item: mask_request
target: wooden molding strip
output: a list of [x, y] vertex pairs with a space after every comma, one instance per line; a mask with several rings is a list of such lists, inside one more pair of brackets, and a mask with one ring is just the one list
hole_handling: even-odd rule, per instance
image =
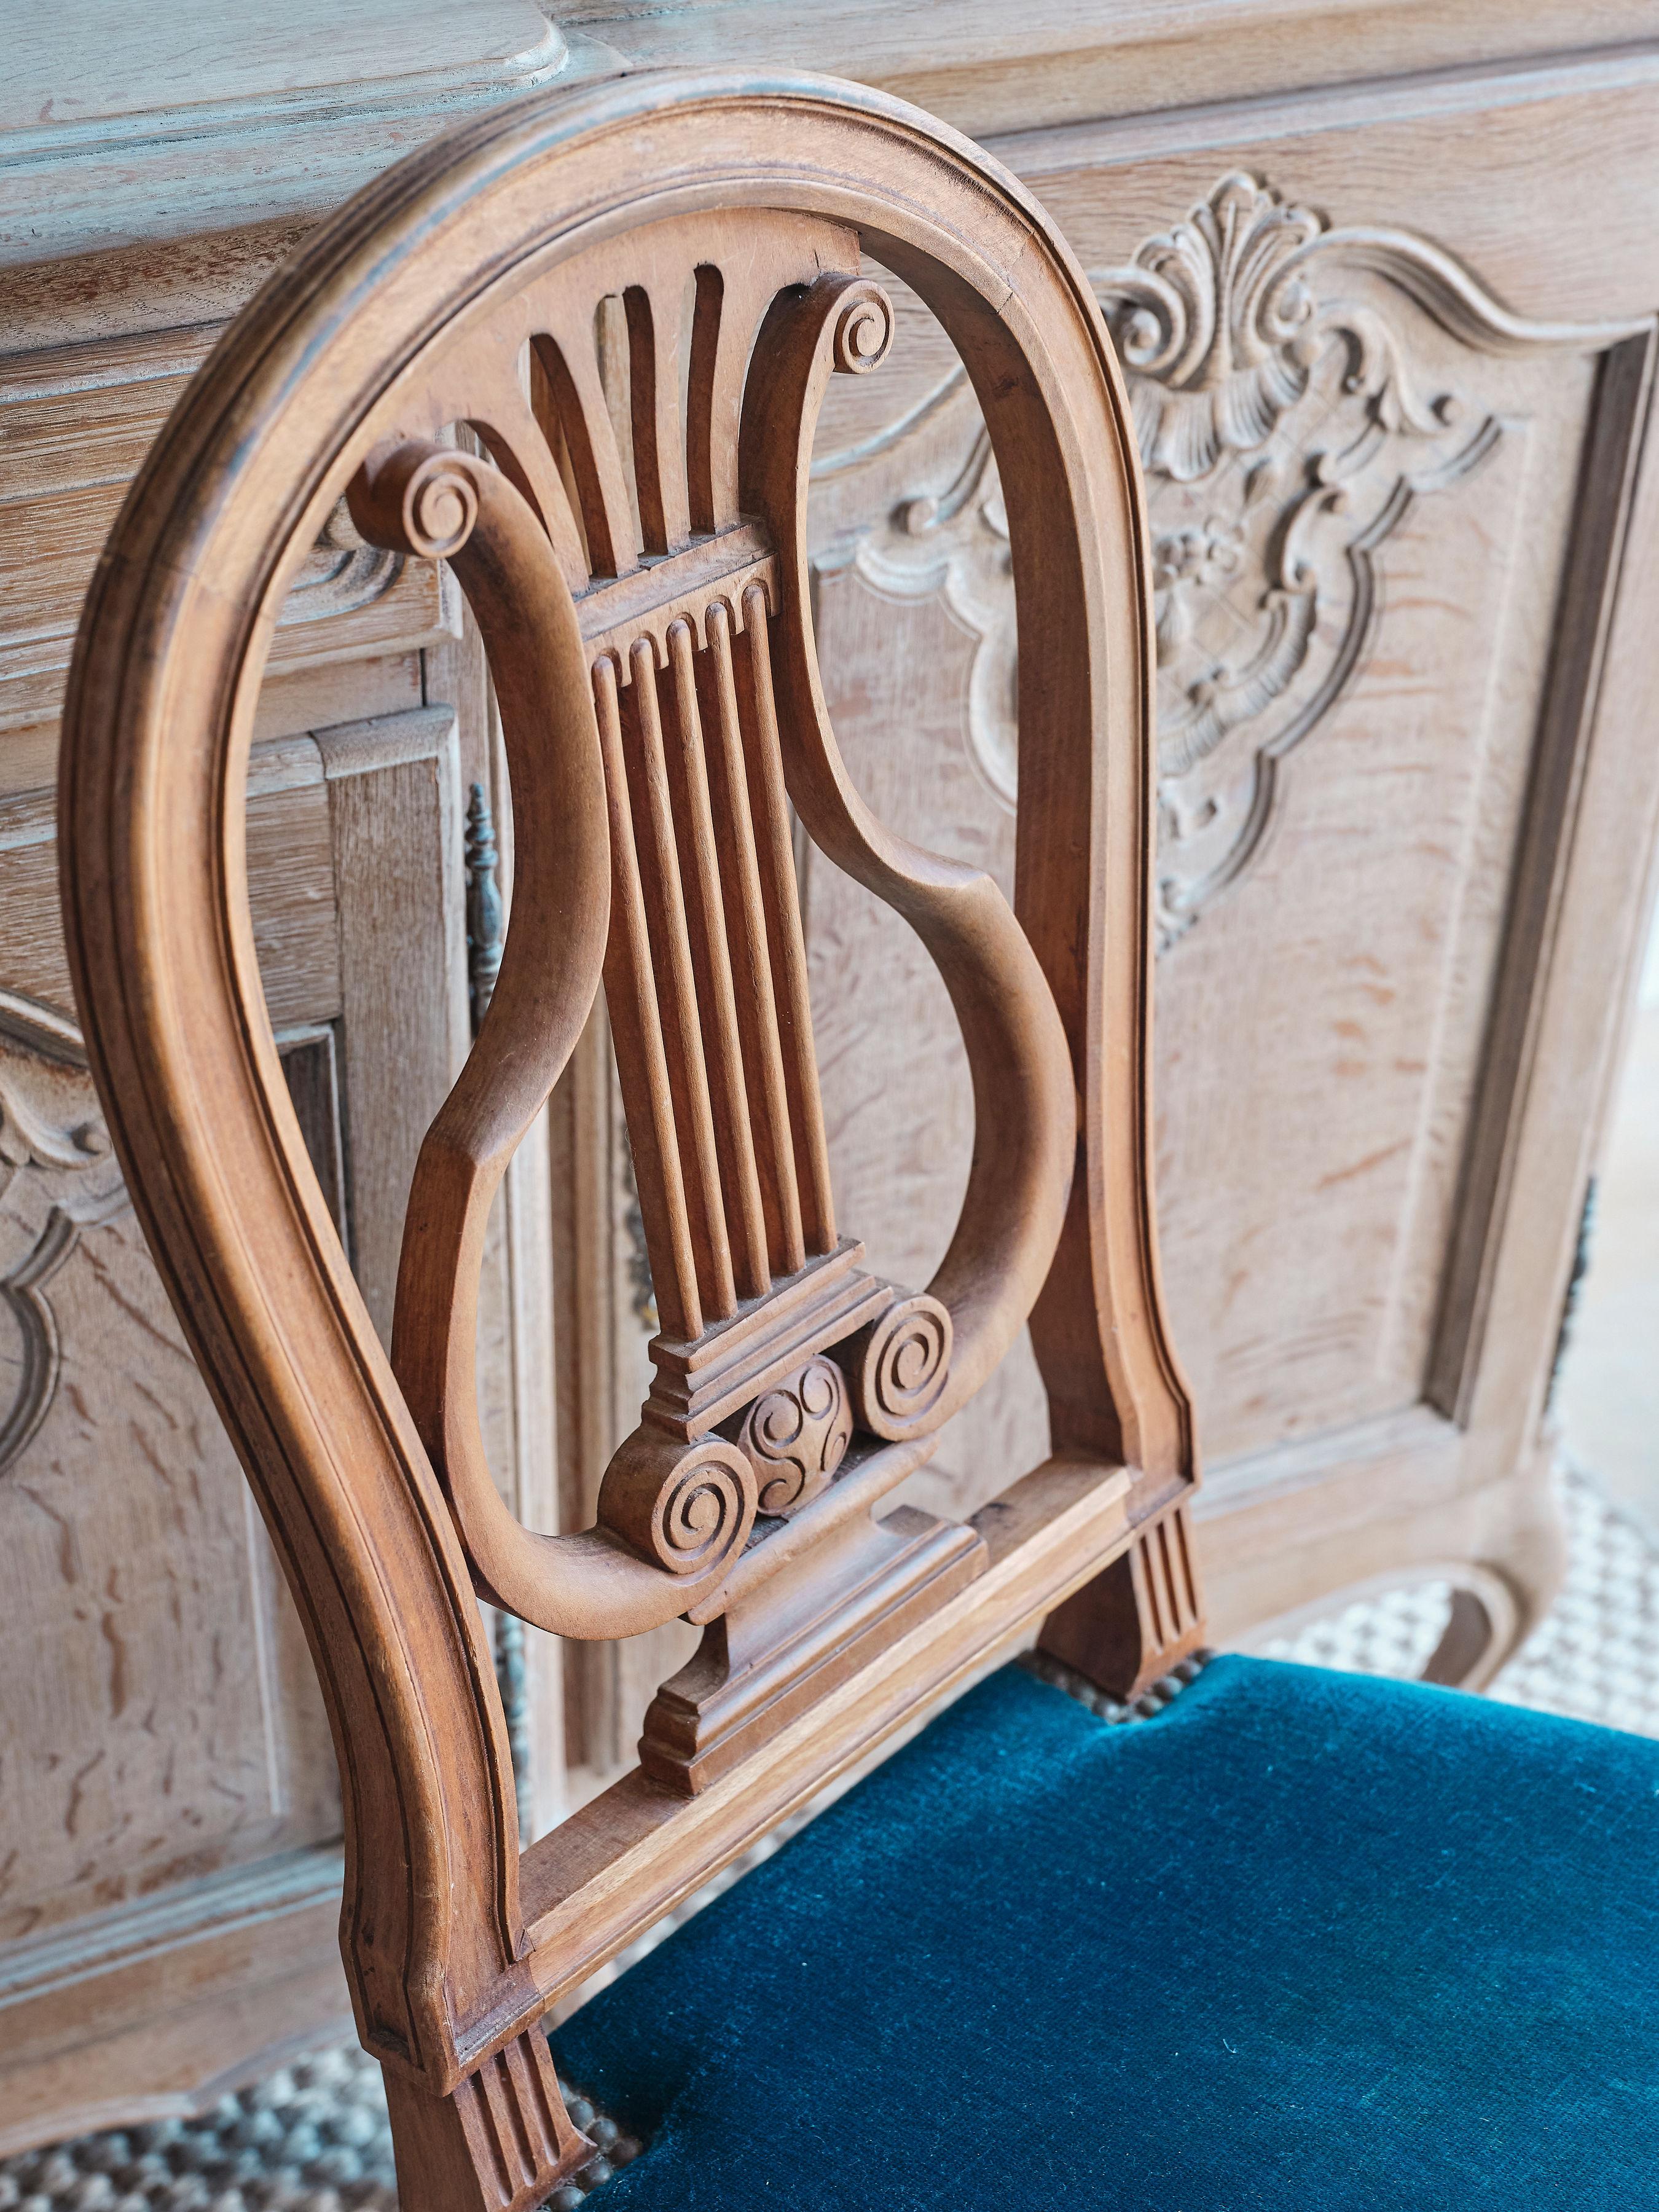
[[560, 30], [528, 0], [477, 0], [462, 11], [428, 0], [372, 0], [344, 12], [321, 0], [301, 0], [263, 33], [214, 6], [189, 5], [147, 27], [118, 0], [94, 0], [70, 16], [46, 16], [11, 53], [6, 94], [0, 96], [0, 166], [7, 173], [6, 217], [0, 224], [0, 263], [34, 261], [291, 214], [322, 211], [367, 182], [407, 147], [454, 118], [545, 82], [571, 68], [571, 49]]
[[337, 1844], [288, 1852], [145, 1899], [82, 1917], [68, 1927], [8, 1943], [0, 1953], [0, 2010], [192, 1942], [339, 1899], [344, 1862]]

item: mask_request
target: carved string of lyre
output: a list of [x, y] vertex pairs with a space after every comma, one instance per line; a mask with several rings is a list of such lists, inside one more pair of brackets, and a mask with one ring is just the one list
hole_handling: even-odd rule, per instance
[[775, 563], [760, 554], [694, 614], [676, 613], [655, 636], [608, 641], [592, 665], [597, 722], [612, 805], [613, 925], [605, 973], [663, 1334], [687, 1344], [836, 1247], [836, 1230], [806, 991], [805, 957], [770, 681], [768, 631]]
[[[1036, 958], [990, 880], [896, 841], [868, 815], [842, 770], [817, 690], [806, 594], [803, 501], [811, 434], [827, 375], [876, 367], [891, 340], [891, 307], [859, 274], [856, 239], [822, 221], [747, 216], [744, 252], [721, 270], [699, 256], [696, 226], [661, 223], [526, 290], [508, 319], [400, 396], [350, 493], [356, 523], [372, 543], [450, 561], [477, 617], [496, 685], [514, 793], [515, 887], [502, 968], [471, 1055], [424, 1144], [409, 1203], [392, 1361], [451, 1500], [480, 1588], [498, 1604], [568, 1635], [626, 1635], [682, 1613], [705, 1620], [769, 1571], [754, 1521], [836, 1523], [920, 1464], [939, 1425], [983, 1380], [1024, 1319], [1059, 1236], [1076, 1131], [1069, 1054]], [[483, 1455], [474, 1380], [477, 1286], [489, 1206], [510, 1156], [568, 1060], [602, 975], [661, 1322], [641, 1423], [611, 1461], [593, 1530], [554, 1538], [523, 1529], [499, 1498]], [[964, 1024], [981, 1138], [957, 1237], [929, 1292], [904, 1292], [861, 1268], [862, 1246], [837, 1232], [815, 1055], [789, 810], [792, 796], [817, 842], [913, 921], [941, 968]], [[616, 421], [593, 331], [619, 294], [629, 365]], [[457, 421], [471, 426], [495, 466], [433, 439]]]

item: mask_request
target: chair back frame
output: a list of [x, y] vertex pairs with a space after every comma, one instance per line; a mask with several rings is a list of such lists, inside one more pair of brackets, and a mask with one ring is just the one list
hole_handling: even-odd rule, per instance
[[[141, 471], [90, 588], [71, 680], [61, 789], [67, 939], [94, 1070], [149, 1241], [274, 1536], [324, 1684], [346, 1800], [343, 1948], [363, 2044], [386, 2065], [405, 2201], [526, 2206], [587, 2154], [562, 2108], [536, 2023], [546, 2009], [763, 1831], [1056, 1609], [1079, 1649], [1111, 1634], [1110, 1574], [1129, 1574], [1140, 1638], [1170, 1660], [1200, 1629], [1182, 1507], [1195, 1478], [1191, 1416], [1160, 1306], [1149, 1151], [1152, 655], [1146, 526], [1130, 414], [1098, 307], [1039, 205], [975, 148], [901, 102], [835, 82], [674, 71], [546, 94], [453, 131], [381, 178], [317, 231], [231, 326]], [[342, 497], [371, 542], [453, 565], [487, 646], [511, 770], [517, 867], [508, 939], [489, 1013], [416, 1170], [390, 1358], [377, 1340], [306, 1155], [266, 1019], [247, 909], [242, 800], [256, 695], [285, 585]], [[1019, 784], [1014, 908], [983, 874], [907, 845], [866, 808], [836, 751], [813, 650], [805, 530], [811, 435], [828, 376], [879, 367], [893, 317], [863, 253], [913, 286], [955, 342], [982, 405], [1007, 504], [1019, 637]], [[473, 1380], [478, 1273], [491, 1195], [570, 1052], [604, 980], [663, 1322], [650, 1397], [606, 1474], [594, 1529], [553, 1537], [523, 1529], [501, 1502], [483, 1455]], [[836, 1224], [817, 1088], [784, 790], [811, 837], [918, 930], [952, 994], [975, 1084], [975, 1148], [957, 1235], [926, 1291], [881, 1282]], [[503, 1720], [474, 1592], [566, 1636], [627, 1635], [680, 1614], [706, 1624], [703, 1651], [653, 1705], [639, 1770], [522, 1854]], [[1051, 1409], [1053, 1455], [962, 1527], [873, 1505], [928, 1455], [941, 1422], [972, 1398], [1028, 1316]], [[631, 386], [626, 442], [606, 411], [590, 336], [597, 302], [622, 295]]]

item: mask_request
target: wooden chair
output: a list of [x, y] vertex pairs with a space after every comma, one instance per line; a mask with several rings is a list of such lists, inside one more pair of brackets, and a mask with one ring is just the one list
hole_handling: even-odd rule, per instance
[[[544, 2015], [667, 1910], [849, 1766], [1042, 1629], [1051, 1662], [1132, 1700], [1202, 1640], [1183, 1510], [1194, 1478], [1191, 1414], [1161, 1318], [1148, 1161], [1150, 646], [1142, 495], [1121, 381], [1090, 289], [1042, 210], [976, 149], [910, 108], [846, 85], [673, 74], [621, 78], [469, 122], [392, 171], [315, 233], [240, 318], [200, 374], [135, 484], [89, 593], [71, 686], [63, 788], [67, 930], [90, 1054], [148, 1236], [283, 1556], [330, 1706], [346, 1806], [343, 1948], [363, 2043], [385, 2065], [405, 2212], [520, 2212], [592, 2158], [560, 2097]], [[651, 2140], [613, 2188], [619, 2206], [1354, 2203], [1352, 2129], [1336, 2125], [1325, 2193], [1295, 2070], [1338, 2045], [1318, 1977], [1364, 1963], [1343, 1915], [1351, 1870], [1415, 1897], [1418, 1862], [1464, 1832], [1432, 1789], [1400, 1835], [1390, 1807], [1426, 1760], [1491, 1826], [1482, 1790], [1592, 1771], [1637, 1844], [1650, 1844], [1659, 1757], [1439, 1697], [1223, 1660], [1147, 1728], [1116, 1730], [1028, 1674], [999, 1672], [757, 1873], [574, 2016], [559, 2044], [566, 2073]], [[512, 774], [516, 872], [506, 955], [475, 1048], [427, 1139], [410, 1193], [390, 1359], [375, 1337], [306, 1155], [264, 1017], [246, 906], [241, 793], [261, 667], [286, 583], [342, 495], [371, 544], [452, 566], [488, 647]], [[1020, 769], [1017, 896], [892, 836], [850, 785], [821, 705], [805, 555], [806, 464], [828, 377], [878, 370], [894, 319], [863, 252], [914, 287], [956, 343], [982, 405], [1006, 494], [1019, 610]], [[603, 981], [662, 1322], [641, 1423], [611, 1458], [592, 1529], [551, 1536], [519, 1525], [491, 1482], [475, 1399], [477, 1294], [487, 1214], [510, 1155], [556, 1080]], [[919, 932], [952, 994], [971, 1063], [978, 1134], [958, 1229], [926, 1290], [880, 1280], [836, 1218], [818, 1103], [789, 807], [811, 839]], [[637, 1771], [525, 1851], [478, 1596], [563, 1637], [617, 1638], [684, 1615], [705, 1633], [650, 1709]], [[962, 1527], [883, 1504], [1030, 1322], [1052, 1410], [1053, 1455]], [[1655, 1948], [1640, 1929], [1575, 1850], [1620, 1959], [1593, 2003], [1617, 2009]], [[595, 311], [621, 296], [630, 405], [613, 422], [595, 362]], [[1555, 2082], [1583, 2072], [1583, 2002], [1561, 1995]], [[1355, 2028], [1360, 2112], [1399, 2008]], [[1460, 1959], [1488, 2025], [1459, 2023], [1472, 2050], [1503, 2038], [1504, 2005]], [[1285, 2024], [1285, 1958], [1310, 1966], [1304, 2039]], [[1651, 2087], [1638, 2087], [1627, 2143], [1659, 2143]], [[1541, 1934], [1525, 1988], [1564, 1965]], [[1213, 1888], [1226, 1987], [1202, 1935]]]

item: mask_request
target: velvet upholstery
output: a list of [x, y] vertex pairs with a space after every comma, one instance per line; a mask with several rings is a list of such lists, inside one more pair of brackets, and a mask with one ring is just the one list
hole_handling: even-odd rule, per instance
[[1215, 1662], [1156, 1720], [1116, 1728], [1018, 1668], [991, 1677], [792, 1842], [583, 2008], [553, 2038], [561, 2070], [650, 2142], [602, 2193], [607, 2212], [979, 2212], [1091, 2207], [1091, 2212], [1462, 2212], [1468, 2207], [1623, 2212], [1659, 2206], [1659, 1743], [1438, 1691], [1229, 1656]]

